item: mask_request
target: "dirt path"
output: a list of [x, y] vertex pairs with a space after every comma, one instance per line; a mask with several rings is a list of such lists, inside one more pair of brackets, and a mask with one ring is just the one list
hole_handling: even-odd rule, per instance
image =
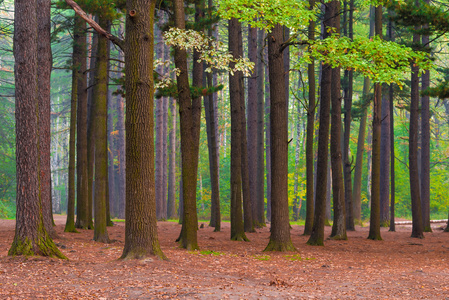
[[[410, 227], [398, 225], [398, 232], [393, 233], [382, 229], [383, 241], [367, 241], [368, 228], [357, 228], [357, 232], [348, 232], [349, 241], [325, 241], [325, 247], [306, 246], [307, 237], [301, 236], [303, 227], [293, 226], [292, 239], [299, 253], [268, 253], [262, 252], [268, 242], [269, 228], [264, 228], [248, 235], [251, 242], [233, 242], [229, 240], [229, 223], [224, 223], [223, 232], [213, 232], [213, 228], [206, 227], [198, 231], [201, 252], [189, 252], [178, 248], [174, 241], [179, 234], [180, 225], [168, 222], [159, 222], [159, 235], [162, 249], [170, 260], [118, 261], [124, 244], [124, 223], [119, 223], [108, 229], [110, 238], [118, 241], [111, 244], [102, 244], [92, 241], [93, 231], [82, 231], [78, 234], [63, 232], [65, 216], [57, 216], [56, 221], [59, 237], [55, 241], [69, 260], [60, 260], [37, 257], [27, 258], [19, 257], [13, 258], [6, 256], [14, 234], [14, 220], [0, 220], [0, 299], [274, 299], [449, 299], [448, 277], [449, 273], [449, 235], [436, 228], [422, 240], [410, 238]], [[326, 234], [330, 234], [330, 228], [326, 228]]]

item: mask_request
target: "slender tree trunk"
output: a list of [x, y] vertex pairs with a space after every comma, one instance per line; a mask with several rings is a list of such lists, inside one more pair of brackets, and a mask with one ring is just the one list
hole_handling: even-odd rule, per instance
[[[242, 127], [242, 107], [241, 102], [243, 101], [242, 96], [242, 76], [241, 72], [235, 72], [233, 76], [229, 74], [229, 79], [231, 106], [231, 192], [231, 240], [242, 241], [248, 241], [248, 240], [244, 232], [242, 209], [242, 131], [244, 130]], [[241, 32], [241, 25], [237, 18], [232, 18], [229, 22], [229, 52], [235, 57], [239, 57], [239, 48]]]
[[76, 162], [77, 178], [77, 210], [76, 215], [77, 215], [75, 227], [80, 228], [87, 229], [89, 224], [88, 219], [88, 164], [87, 157], [88, 153], [87, 116], [88, 111], [87, 86], [87, 76], [86, 72], [87, 66], [87, 55], [86, 32], [86, 22], [78, 16], [75, 17], [74, 34], [74, 49], [76, 47], [80, 54], [79, 61], [79, 65], [77, 69], [77, 91], [76, 89], [77, 97], [77, 158]]
[[390, 217], [390, 227], [389, 231], [395, 231], [395, 159], [394, 152], [395, 148], [394, 143], [394, 121], [393, 114], [394, 116], [393, 95], [393, 88], [392, 83], [389, 87], [390, 109], [390, 162], [391, 184], [391, 194]]
[[[423, 228], [424, 232], [432, 232], [430, 224], [430, 108], [429, 101], [430, 99], [428, 95], [423, 95], [421, 101], [421, 172], [421, 200], [422, 206]], [[430, 87], [430, 71], [427, 71], [422, 74], [422, 91]], [[422, 44], [429, 48], [429, 35], [422, 35]], [[430, 0], [426, 0], [426, 4], [430, 4]]]
[[[327, 174], [328, 162], [328, 152], [330, 112], [332, 69], [330, 65], [325, 64], [322, 67], [320, 101], [320, 121], [318, 137], [318, 149], [316, 173], [317, 173], [316, 186], [315, 207], [313, 225], [311, 235], [307, 243], [310, 245], [324, 245], [324, 230], [326, 214], [326, 200], [328, 176]], [[325, 12], [323, 25], [325, 28], [333, 26], [332, 19], [335, 13], [336, 2], [334, 1], [325, 4]], [[328, 38], [329, 32], [325, 29], [323, 38]]]
[[389, 218], [390, 184], [390, 152], [391, 148], [390, 143], [390, 107], [389, 102], [391, 101], [389, 98], [389, 94], [383, 94], [382, 97], [381, 128], [380, 153], [380, 225], [383, 227], [389, 227]]
[[[71, 103], [70, 129], [69, 148], [69, 165], [68, 180], [69, 190], [67, 204], [67, 217], [64, 232], [77, 232], [75, 228], [75, 161], [76, 152], [75, 147], [75, 142], [77, 126], [77, 109], [79, 74], [81, 66], [82, 52], [83, 50], [79, 47], [87, 45], [82, 43], [82, 35], [79, 34], [79, 28], [76, 26], [80, 24], [78, 17], [76, 17], [73, 33], [74, 37], [73, 45], [72, 64], [72, 80]], [[77, 43], [81, 40], [81, 44]]]
[[15, 87], [16, 105], [15, 109], [16, 127], [16, 170], [17, 192], [16, 226], [14, 239], [7, 255], [23, 255], [27, 256], [34, 255], [52, 256], [61, 258], [65, 258], [56, 246], [47, 232], [44, 224], [43, 207], [43, 201], [39, 185], [40, 170], [39, 161], [40, 150], [39, 145], [39, 98], [36, 92], [38, 88], [38, 38], [38, 23], [37, 12], [38, 8], [36, 0], [16, 0], [15, 5], [14, 55], [15, 59]]
[[244, 225], [246, 232], [254, 232], [254, 226], [258, 227], [256, 215], [258, 200], [256, 196], [257, 194], [257, 165], [258, 163], [257, 142], [258, 134], [257, 136], [258, 125], [257, 121], [258, 113], [257, 76], [258, 72], [257, 57], [257, 29], [252, 27], [249, 24], [248, 29], [248, 59], [256, 65], [251, 76], [247, 79], [248, 85], [248, 99], [247, 97], [248, 105], [247, 119], [248, 126], [247, 130], [248, 160], [248, 167], [249, 187], [251, 196], [251, 202], [248, 206], [248, 211], [244, 211], [245, 219]]
[[168, 181], [168, 185], [167, 218], [172, 219], [176, 217], [176, 204], [175, 200], [176, 190], [176, 132], [177, 121], [176, 123], [177, 116], [176, 111], [176, 101], [173, 97], [170, 100], [170, 111], [171, 127], [169, 133], [169, 152]]
[[[315, 160], [314, 155], [314, 135], [316, 103], [316, 93], [315, 70], [315, 62], [312, 58], [312, 62], [308, 65], [309, 99], [307, 114], [307, 126], [306, 149], [306, 215], [304, 231], [304, 235], [310, 235], [312, 231], [314, 212], [314, 164]], [[315, 30], [316, 24], [314, 20], [309, 21], [308, 36], [309, 40], [315, 40]], [[310, 9], [313, 9], [316, 0], [309, 0]]]
[[264, 70], [265, 68], [263, 58], [264, 30], [258, 30], [257, 71], [257, 99], [258, 97], [257, 106], [257, 171], [256, 194], [255, 201], [253, 201], [253, 222], [257, 223], [257, 227], [261, 227], [259, 215], [264, 221], [264, 214], [265, 186], [264, 182], [265, 178], [265, 169], [264, 153], [265, 149], [264, 132], [264, 117], [265, 119], [264, 110]]
[[[423, 231], [424, 231], [420, 193], [420, 189], [418, 167], [418, 140], [419, 130], [418, 126], [419, 112], [419, 69], [416, 65], [412, 64], [411, 69], [411, 88], [410, 111], [409, 145], [409, 165], [410, 187], [412, 210], [412, 232], [411, 236], [417, 238], [424, 238]], [[413, 34], [413, 43], [420, 43], [420, 36], [417, 34]]]
[[[350, 161], [350, 150], [349, 146], [350, 140], [350, 131], [352, 119], [351, 115], [353, 91], [353, 71], [345, 70], [345, 78], [347, 78], [347, 88], [345, 89], [344, 110], [345, 110], [344, 117], [344, 141], [343, 146], [344, 178], [345, 198], [346, 220], [346, 229], [351, 231], [355, 230], [354, 217], [354, 211], [352, 189], [352, 161]], [[353, 25], [354, 19], [353, 15], [354, 9], [354, 0], [349, 0], [349, 6], [348, 37], [353, 39]]]
[[153, 111], [153, 96], [154, 92], [153, 79], [153, 52], [154, 46], [153, 33], [155, 1], [145, 0], [127, 0], [125, 59], [126, 63], [125, 68], [126, 77], [127, 105], [126, 130], [126, 206], [125, 245], [121, 259], [140, 259], [152, 255], [162, 258], [166, 258], [160, 248], [158, 239], [154, 183], [154, 134]]
[[285, 93], [285, 86], [284, 65], [282, 49], [283, 36], [282, 32], [283, 28], [278, 23], [267, 36], [268, 42], [268, 56], [271, 106], [270, 111], [270, 129], [272, 134], [271, 165], [271, 170], [272, 174], [271, 181], [272, 192], [271, 205], [271, 231], [270, 240], [264, 251], [294, 251], [296, 250], [291, 241], [290, 231], [288, 201], [288, 157], [287, 96]]
[[[377, 240], [381, 240], [380, 229], [380, 145], [381, 123], [381, 115], [382, 97], [381, 84], [377, 83], [374, 86], [374, 97], [373, 120], [372, 147], [372, 168], [371, 177], [372, 181], [371, 190], [371, 201], [370, 224], [370, 229], [368, 239]], [[380, 5], [375, 8], [375, 34], [382, 37], [382, 6]]]
[[[266, 216], [267, 220], [271, 222], [271, 195], [272, 197], [271, 180], [272, 176], [271, 169], [271, 122], [270, 118], [271, 112], [270, 113], [271, 103], [271, 97], [269, 79], [268, 80], [269, 74], [268, 64], [266, 64], [265, 71], [266, 76], [265, 87], [265, 111], [266, 119], [265, 117], [266, 143], [266, 171], [267, 193], [267, 197]], [[258, 205], [258, 220], [262, 227], [266, 225], [264, 211], [265, 206], [264, 202], [262, 206]], [[265, 61], [268, 61], [268, 52], [269, 51], [265, 50]]]
[[[155, 100], [156, 104], [155, 109], [155, 181], [156, 214], [158, 220], [162, 220], [163, 204], [164, 200], [163, 195], [163, 138], [164, 140], [163, 131], [163, 106], [164, 98], [160, 97]], [[155, 40], [156, 44], [155, 46], [156, 58], [159, 59], [164, 60], [164, 44], [161, 29], [160, 29], [163, 25], [163, 12], [159, 10], [158, 13], [159, 21], [155, 29]], [[164, 66], [158, 66], [156, 71], [160, 74], [163, 74], [164, 70]]]
[[[107, 145], [106, 149], [108, 158], [108, 173], [106, 177], [107, 183], [106, 210], [106, 218], [107, 226], [113, 226], [113, 223], [111, 219], [111, 207], [113, 208], [116, 200], [115, 183], [114, 160], [115, 147], [113, 138], [112, 133], [114, 130], [113, 126], [114, 110], [114, 106], [112, 100], [112, 91], [109, 82], [111, 65], [109, 60], [110, 56], [111, 44], [108, 39], [107, 48], [107, 57], [108, 61], [107, 68], [107, 105], [106, 109], [107, 117]], [[108, 22], [107, 31], [110, 32], [111, 28], [111, 22]]]
[[[201, 98], [199, 97], [192, 99], [190, 94], [187, 65], [187, 55], [186, 50], [175, 47], [175, 65], [180, 71], [177, 80], [178, 96], [180, 117], [181, 151], [182, 156], [183, 206], [183, 222], [179, 240], [181, 247], [191, 250], [198, 249], [197, 236], [197, 229], [198, 225], [196, 209], [196, 192], [198, 163], [199, 143], [199, 137], [201, 110]], [[174, 0], [174, 12], [175, 26], [181, 29], [185, 29], [185, 17], [183, 1], [179, 0]]]
[[[345, 193], [343, 177], [342, 163], [341, 134], [342, 130], [341, 109], [341, 104], [342, 100], [341, 93], [341, 81], [340, 68], [333, 68], [332, 71], [331, 98], [332, 111], [331, 118], [331, 137], [330, 148], [332, 171], [332, 184], [333, 200], [334, 220], [332, 228], [331, 238], [342, 240], [347, 240], [346, 230], [345, 207]], [[338, 13], [334, 19], [334, 27], [336, 28], [336, 32], [340, 32], [340, 17]], [[340, 12], [340, 3], [336, 2], [335, 12]]]
[[168, 218], [168, 208], [167, 197], [168, 189], [167, 191], [168, 185], [168, 167], [167, 163], [168, 155], [168, 146], [167, 142], [168, 132], [168, 106], [169, 98], [164, 96], [163, 107], [163, 142], [162, 140], [163, 155], [162, 185], [162, 195], [163, 199], [162, 204], [163, 202], [162, 209], [162, 214], [161, 216], [164, 221]]
[[[94, 204], [95, 217], [94, 236], [94, 240], [99, 242], [108, 243], [109, 239], [107, 229], [107, 216], [106, 211], [107, 191], [108, 187], [107, 182], [108, 171], [107, 144], [107, 77], [108, 55], [108, 41], [104, 36], [99, 36], [98, 40], [97, 57], [95, 73], [95, 85], [93, 88], [93, 96], [95, 100], [94, 108], [95, 124], [95, 181]], [[107, 27], [109, 22], [100, 16], [99, 25], [103, 28]]]
[[[365, 150], [365, 142], [367, 119], [367, 107], [363, 108], [362, 116], [360, 120], [358, 139], [357, 144], [357, 148], [355, 168], [354, 173], [353, 196], [354, 220], [355, 224], [362, 225], [361, 214], [361, 198], [362, 176], [363, 158]], [[365, 97], [369, 94], [370, 81], [368, 77], [364, 77], [363, 93], [363, 97]]]

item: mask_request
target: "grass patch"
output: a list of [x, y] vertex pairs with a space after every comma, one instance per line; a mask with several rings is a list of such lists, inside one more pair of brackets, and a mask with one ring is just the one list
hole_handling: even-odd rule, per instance
[[313, 258], [304, 258], [299, 255], [301, 254], [295, 254], [293, 255], [286, 255], [285, 258], [291, 261], [296, 261], [311, 260], [315, 260], [315, 258], [311, 257]]
[[196, 251], [191, 251], [190, 253], [199, 255], [216, 256], [220, 256], [224, 255], [224, 253], [216, 251], [210, 250], [194, 250]]
[[261, 261], [267, 261], [271, 259], [272, 258], [268, 255], [253, 255], [253, 259], [254, 258]]

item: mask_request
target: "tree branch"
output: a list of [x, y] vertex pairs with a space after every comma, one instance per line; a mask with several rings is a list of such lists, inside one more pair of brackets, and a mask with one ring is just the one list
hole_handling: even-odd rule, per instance
[[113, 35], [105, 30], [83, 11], [83, 10], [75, 1], [71, 0], [66, 0], [66, 3], [71, 7], [72, 7], [76, 14], [77, 14], [84, 20], [93, 28], [100, 34], [102, 35], [118, 46], [120, 49], [124, 51], [124, 40], [121, 39]]

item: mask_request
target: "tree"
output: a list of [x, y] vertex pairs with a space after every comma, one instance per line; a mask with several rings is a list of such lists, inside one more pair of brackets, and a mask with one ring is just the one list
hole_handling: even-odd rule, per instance
[[39, 177], [40, 173], [39, 160], [39, 136], [38, 115], [39, 103], [37, 94], [38, 86], [38, 33], [37, 4], [36, 0], [27, 1], [19, 0], [15, 2], [15, 20], [14, 43], [16, 98], [16, 137], [17, 195], [16, 226], [14, 240], [7, 255], [37, 255], [52, 256], [60, 258], [65, 258], [56, 246], [44, 227], [43, 204], [43, 199], [39, 189]]
[[87, 15], [73, 0], [65, 0], [71, 7], [98, 32], [112, 41], [124, 50], [126, 63], [125, 68], [126, 79], [125, 84], [127, 104], [126, 133], [126, 155], [127, 159], [126, 180], [126, 204], [125, 245], [121, 259], [139, 259], [154, 255], [160, 258], [166, 258], [160, 248], [157, 233], [157, 223], [155, 210], [154, 185], [154, 154], [153, 96], [154, 92], [153, 77], [153, 56], [148, 54], [153, 53], [154, 46], [153, 39], [153, 31], [155, 2], [148, 0], [128, 0], [126, 4], [127, 11], [126, 22], [126, 42], [108, 33], [91, 19]]
[[285, 91], [284, 62], [283, 59], [283, 32], [281, 24], [276, 24], [267, 35], [268, 43], [268, 56], [271, 106], [270, 111], [270, 130], [273, 137], [271, 140], [271, 170], [272, 174], [271, 181], [272, 192], [271, 205], [271, 231], [270, 240], [264, 251], [294, 251], [296, 250], [292, 243], [290, 233], [288, 202], [288, 154], [287, 101]]
[[[329, 64], [322, 65], [320, 101], [320, 110], [319, 119], [320, 121], [318, 137], [318, 150], [316, 171], [317, 175], [316, 182], [320, 182], [320, 184], [316, 185], [315, 206], [313, 225], [311, 235], [307, 243], [310, 245], [324, 245], [324, 237], [325, 215], [327, 184], [328, 147], [329, 135], [329, 120], [331, 96], [332, 69]], [[325, 4], [325, 11], [323, 25], [325, 28], [323, 38], [326, 38], [331, 34], [327, 28], [333, 26], [333, 19], [335, 12], [336, 0]]]
[[[371, 200], [370, 223], [370, 229], [368, 239], [377, 240], [381, 240], [380, 229], [380, 145], [381, 123], [381, 83], [375, 83], [374, 88], [373, 114], [372, 145], [372, 169], [371, 176], [372, 180], [371, 191]], [[375, 8], [375, 35], [376, 35], [382, 38], [382, 6], [380, 5]]]
[[[242, 176], [242, 130], [242, 109], [241, 102], [245, 100], [242, 99], [243, 75], [240, 71], [233, 74], [233, 77], [231, 73], [229, 77], [230, 82], [231, 126], [231, 210], [231, 240], [244, 241], [248, 241], [244, 231], [242, 209], [242, 187], [243, 183]], [[236, 58], [239, 54], [239, 45], [241, 38], [241, 25], [237, 18], [233, 18], [229, 20], [229, 52]]]

